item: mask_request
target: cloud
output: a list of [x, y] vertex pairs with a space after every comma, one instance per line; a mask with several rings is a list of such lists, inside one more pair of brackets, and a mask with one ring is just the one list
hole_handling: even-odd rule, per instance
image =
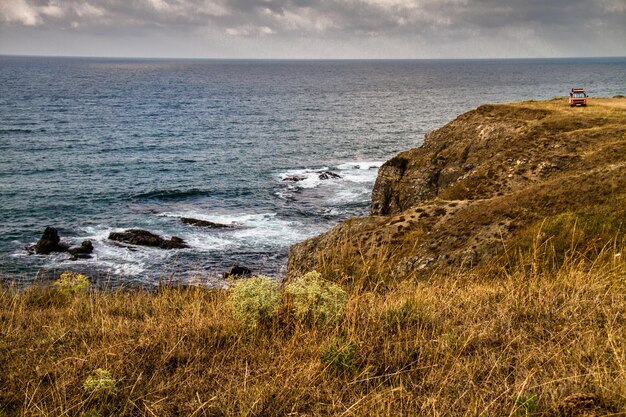
[[271, 49], [270, 42], [285, 44], [296, 39], [307, 39], [318, 43], [351, 42], [354, 48], [362, 48], [382, 40], [399, 45], [457, 45], [457, 50], [474, 41], [483, 43], [488, 51], [500, 49], [508, 42], [525, 51], [541, 53], [575, 51], [577, 45], [620, 54], [625, 52], [626, 38], [626, 0], [334, 0], [42, 0], [0, 0], [0, 29], [8, 30], [20, 27], [37, 27], [52, 31], [69, 29], [87, 34], [137, 33], [143, 36], [170, 31], [190, 39], [199, 34], [223, 41], [229, 38], [265, 39], [267, 47]]
[[37, 10], [26, 2], [26, 0], [15, 0], [10, 3], [6, 0], [0, 3], [0, 20], [6, 23], [14, 23], [26, 26], [34, 26], [42, 23], [42, 21]]
[[274, 30], [266, 26], [258, 26], [246, 25], [244, 26], [234, 27], [230, 28], [226, 28], [226, 33], [233, 36], [262, 36], [274, 34]]
[[73, 9], [76, 14], [79, 18], [97, 18], [102, 17], [105, 13], [105, 9], [92, 5], [88, 3], [82, 3], [73, 5]]

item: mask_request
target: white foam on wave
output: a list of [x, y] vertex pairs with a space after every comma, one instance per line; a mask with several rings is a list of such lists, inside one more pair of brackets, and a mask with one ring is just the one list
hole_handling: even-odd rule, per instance
[[370, 192], [371, 190], [367, 187], [353, 187], [351, 188], [339, 189], [335, 191], [331, 197], [329, 198], [329, 202], [336, 204], [365, 203], [368, 202], [370, 197]]
[[[335, 181], [335, 179], [323, 180], [319, 178], [320, 172], [326, 171], [330, 171], [330, 167], [322, 167], [314, 169], [296, 169], [287, 171], [279, 174], [280, 179], [290, 188], [314, 188], [326, 181]], [[288, 181], [287, 178], [299, 178], [299, 181]]]
[[378, 169], [382, 164], [382, 162], [376, 161], [372, 161], [368, 162], [353, 162], [341, 164], [337, 167], [340, 169], [340, 173], [346, 181], [361, 184], [373, 184], [377, 178]]
[[[324, 189], [326, 201], [335, 204], [368, 203], [370, 193], [377, 176], [378, 170], [383, 163], [382, 161], [352, 161], [339, 164], [335, 167], [328, 167], [301, 169], [290, 170], [279, 174], [281, 180], [286, 187], [276, 192], [278, 196], [285, 199], [295, 198], [295, 191], [316, 188]], [[330, 171], [338, 174], [342, 178], [334, 178], [325, 180], [319, 179], [319, 172]], [[301, 178], [301, 181], [283, 181], [291, 177]]]
[[380, 161], [356, 161], [354, 162], [349, 162], [343, 163], [338, 165], [337, 168], [341, 170], [349, 170], [353, 169], [366, 170], [371, 170], [380, 168], [384, 162]]
[[[77, 265], [82, 264], [92, 266], [109, 271], [115, 275], [126, 276], [133, 276], [141, 274], [156, 263], [162, 264], [172, 255], [168, 252], [157, 248], [145, 247], [143, 246], [132, 249], [128, 246], [110, 241], [108, 237], [111, 232], [123, 231], [125, 229], [113, 228], [101, 225], [96, 226], [88, 226], [81, 229], [79, 240], [91, 240], [94, 247], [94, 251], [91, 259], [68, 261], [68, 264]], [[155, 231], [155, 233], [161, 234], [161, 231]]]
[[138, 275], [146, 271], [148, 265], [152, 264], [154, 259], [158, 259], [159, 253], [152, 248], [149, 252], [139, 251], [134, 252], [123, 246], [117, 246], [108, 240], [109, 232], [119, 231], [123, 229], [115, 229], [102, 226], [89, 226], [78, 229], [78, 236], [62, 240], [74, 246], [85, 240], [90, 240], [94, 247], [92, 258], [84, 259], [74, 259], [67, 253], [53, 253], [49, 255], [32, 255], [23, 250], [16, 251], [12, 256], [19, 258], [32, 257], [38, 257], [44, 260], [43, 267], [58, 269], [75, 269], [82, 266], [86, 269], [95, 269], [120, 276], [133, 276]]
[[161, 216], [180, 218], [187, 217], [228, 225], [232, 225], [236, 227], [224, 229], [213, 229], [189, 226], [181, 236], [188, 241], [192, 247], [210, 250], [225, 250], [231, 248], [271, 248], [291, 244], [311, 236], [315, 231], [308, 231], [298, 222], [281, 219], [274, 213], [210, 213], [194, 211], [185, 211], [181, 212], [170, 212], [162, 213]]
[[[291, 188], [314, 188], [324, 184], [339, 184], [341, 180], [359, 183], [367, 183], [375, 181], [378, 168], [384, 163], [381, 161], [355, 161], [353, 162], [346, 162], [338, 165], [334, 168], [324, 167], [288, 170], [279, 174], [279, 178]], [[341, 178], [332, 178], [324, 180], [319, 178], [320, 173], [327, 171], [335, 172], [341, 176]], [[299, 181], [287, 181], [288, 178], [299, 178]]]

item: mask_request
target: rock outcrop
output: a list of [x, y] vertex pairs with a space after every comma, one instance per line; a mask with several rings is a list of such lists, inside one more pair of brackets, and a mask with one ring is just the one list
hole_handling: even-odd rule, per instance
[[298, 182], [302, 181], [306, 179], [306, 176], [300, 175], [289, 175], [282, 179], [283, 182]]
[[67, 252], [69, 247], [67, 244], [61, 242], [57, 229], [53, 227], [46, 227], [41, 237], [38, 242], [34, 245], [34, 249], [35, 253], [45, 255], [55, 252]]
[[322, 180], [336, 179], [340, 179], [343, 177], [342, 176], [334, 172], [330, 171], [320, 171], [317, 173], [319, 179]]
[[153, 247], [157, 247], [163, 249], [180, 249], [189, 247], [184, 240], [173, 235], [169, 240], [148, 231], [140, 229], [130, 229], [123, 232], [114, 232], [110, 233], [108, 238], [114, 241], [132, 245], [136, 245]]
[[52, 253], [63, 253], [68, 252], [71, 256], [71, 260], [91, 258], [94, 248], [92, 242], [88, 240], [82, 242], [81, 245], [73, 247], [66, 243], [61, 241], [57, 228], [47, 226], [39, 240], [34, 246], [28, 246], [25, 248], [30, 254], [35, 253], [43, 255], [48, 255]]
[[292, 276], [314, 269], [333, 275], [348, 275], [383, 265], [390, 275], [424, 274], [439, 266], [452, 265], [472, 266], [501, 255], [515, 240], [519, 233], [547, 217], [607, 204], [626, 192], [626, 99], [593, 99], [587, 108], [570, 108], [560, 99], [483, 106], [462, 115], [443, 127], [426, 135], [423, 146], [402, 152], [381, 166], [372, 194], [371, 216], [348, 219], [324, 234], [292, 246], [288, 266], [288, 275]]

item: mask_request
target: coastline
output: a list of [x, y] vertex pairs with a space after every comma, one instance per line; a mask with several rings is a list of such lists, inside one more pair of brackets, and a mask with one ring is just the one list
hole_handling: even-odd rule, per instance
[[[0, 241], [0, 273], [20, 276], [25, 283], [43, 267], [60, 271], [73, 268], [103, 279], [116, 275], [123, 282], [155, 283], [174, 274], [185, 274], [182, 279], [201, 281], [209, 275], [216, 277], [238, 263], [265, 274], [279, 275], [290, 245], [318, 234], [350, 216], [367, 214], [375, 170], [353, 168], [363, 162], [382, 162], [403, 149], [419, 145], [425, 133], [443, 125], [456, 116], [483, 103], [551, 97], [562, 93], [564, 83], [574, 82], [592, 86], [591, 96], [623, 93], [623, 61], [585, 60], [567, 64], [558, 60], [474, 62], [278, 62], [263, 64], [230, 62], [226, 66], [216, 62], [123, 61], [23, 57], [1, 60], [5, 103], [0, 109], [2, 200], [1, 214], [4, 219]], [[35, 244], [47, 226], [55, 227], [72, 247], [90, 239], [94, 247], [94, 258], [68, 262], [63, 255], [44, 258], [28, 256], [23, 247]], [[147, 248], [133, 252], [108, 243], [109, 234], [137, 228], [168, 238], [178, 236], [193, 248], [170, 253]], [[234, 230], [204, 230], [180, 223], [181, 216], [219, 223], [241, 222], [245, 227]], [[282, 182], [286, 175], [314, 174], [327, 168], [345, 177], [341, 180]]]

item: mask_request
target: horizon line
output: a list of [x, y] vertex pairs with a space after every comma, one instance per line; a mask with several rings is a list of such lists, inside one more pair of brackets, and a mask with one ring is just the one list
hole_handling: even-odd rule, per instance
[[563, 57], [559, 56], [543, 57], [490, 57], [468, 58], [362, 58], [251, 58], [242, 57], [238, 58], [214, 57], [162, 57], [156, 56], [152, 57], [146, 56], [103, 56], [81, 55], [64, 55], [26, 54], [0, 53], [0, 57], [48, 58], [92, 59], [122, 59], [145, 60], [177, 60], [200, 61], [382, 61], [475, 61], [518, 60], [557, 60], [580, 59], [626, 59], [626, 55], [622, 56], [567, 56]]

